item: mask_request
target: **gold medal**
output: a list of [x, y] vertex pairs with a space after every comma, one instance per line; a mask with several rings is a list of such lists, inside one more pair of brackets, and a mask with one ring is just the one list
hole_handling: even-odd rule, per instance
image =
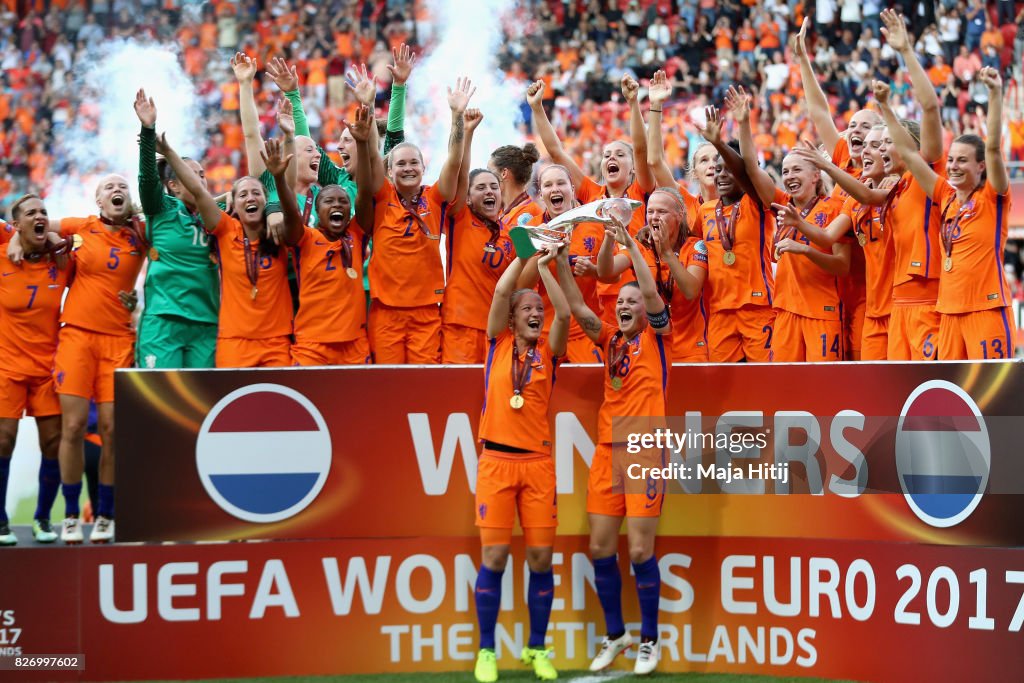
[[152, 247], [149, 251], [149, 259], [153, 261], [159, 260], [159, 253], [156, 247]]
[[489, 243], [485, 245], [484, 250], [487, 253], [494, 253], [497, 251], [496, 247], [492, 244]]
[[257, 296], [259, 289], [255, 286], [253, 286], [251, 290], [251, 299], [255, 300]]
[[[617, 391], [622, 388], [623, 382], [619, 376], [612, 378], [610, 383], [613, 390]], [[730, 251], [726, 253], [731, 253]]]
[[83, 243], [83, 237], [79, 234], [74, 234], [72, 237], [72, 250], [76, 250], [80, 248]]
[[522, 408], [525, 402], [523, 395], [517, 394], [510, 398], [509, 404], [513, 409], [518, 410]]
[[346, 269], [346, 273], [349, 278], [354, 279], [358, 279], [358, 274], [357, 272], [354, 268], [350, 267]]
[[736, 261], [736, 256], [734, 252], [730, 250], [724, 252], [723, 257], [724, 264], [727, 266], [733, 266]]
[[868, 236], [864, 233], [860, 233], [857, 238], [860, 246], [863, 247], [868, 243]]
[[944, 270], [949, 273], [953, 267], [953, 260], [951, 256], [947, 256], [944, 262]]

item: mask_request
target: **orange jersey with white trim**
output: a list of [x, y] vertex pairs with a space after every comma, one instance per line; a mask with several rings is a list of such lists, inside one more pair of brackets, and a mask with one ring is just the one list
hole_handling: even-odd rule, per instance
[[[667, 344], [672, 348], [672, 356], [677, 359], [681, 359], [698, 351], [700, 342], [707, 348], [707, 316], [702, 295], [688, 301], [674, 281], [668, 264], [662, 261], [658, 270], [654, 256], [654, 252], [639, 244], [640, 250], [656, 282], [662, 282], [661, 298], [669, 308], [672, 327], [671, 333], [667, 338]], [[703, 241], [695, 237], [690, 237], [684, 241], [677, 256], [685, 269], [695, 266], [708, 271], [707, 248]], [[617, 254], [629, 259], [628, 251], [618, 245]], [[667, 301], [664, 289], [671, 289], [671, 296]], [[627, 272], [635, 276], [635, 270], [631, 267]]]
[[[908, 170], [903, 176], [894, 190], [892, 201], [884, 213], [885, 229], [890, 231], [894, 244], [894, 287], [911, 281], [913, 276], [936, 280], [940, 275], [942, 250], [940, 236], [941, 210]], [[931, 166], [940, 176], [944, 174], [943, 162], [936, 162]]]
[[[848, 197], [844, 203], [842, 212], [852, 221], [855, 236], [859, 230], [868, 239], [862, 250], [865, 262], [866, 317], [880, 318], [890, 315], [892, 303], [892, 287], [894, 267], [894, 249], [890, 231], [883, 229], [879, 216], [879, 207], [862, 204], [852, 197]], [[854, 250], [862, 248], [858, 245], [853, 246]]]
[[[841, 313], [841, 301], [837, 276], [825, 271], [805, 256], [786, 252], [779, 260], [776, 274], [775, 307], [805, 317], [822, 320], [839, 320]], [[804, 220], [823, 231], [842, 212], [842, 202], [830, 197], [820, 197]], [[831, 255], [833, 250], [820, 248], [794, 229], [780, 228], [777, 237], [784, 237], [788, 234], [795, 239], [822, 253]], [[791, 201], [791, 196], [777, 188], [773, 202], [784, 205]]]
[[611, 325], [603, 324], [598, 343], [602, 349], [605, 361], [604, 374], [604, 396], [598, 418], [598, 443], [625, 442], [624, 434], [613, 434], [613, 422], [615, 418], [630, 417], [662, 417], [666, 416], [668, 381], [672, 358], [669, 342], [663, 335], [658, 335], [648, 323], [635, 338], [628, 340], [618, 337], [617, 348], [629, 347], [625, 354], [614, 369], [614, 376], [621, 380], [621, 386], [617, 391], [612, 384], [613, 368], [609, 367], [612, 360], [611, 345], [619, 330]]
[[0, 250], [0, 358], [4, 359], [0, 373], [33, 377], [46, 377], [51, 374], [56, 350], [62, 297], [69, 277], [69, 269], [60, 269], [48, 256], [37, 262], [26, 260], [16, 266], [8, 259], [4, 250]]
[[723, 261], [725, 250], [722, 244], [716, 213], [718, 199], [705, 202], [701, 207], [703, 239], [708, 250], [709, 272], [705, 288], [710, 314], [723, 310], [735, 310], [747, 305], [773, 306], [775, 282], [771, 267], [771, 250], [774, 231], [774, 218], [756, 198], [744, 195], [738, 203], [723, 207], [723, 219], [728, 222], [739, 206], [740, 215], [737, 219], [733, 249], [736, 259], [732, 266], [726, 266]]
[[[957, 200], [955, 190], [944, 177], [936, 181], [933, 199], [942, 208], [950, 228], [954, 228], [952, 234], [952, 269], [941, 273], [936, 311], [947, 314], [958, 314], [1009, 306], [1011, 300], [1004, 273], [1004, 257], [1011, 203], [1011, 193], [998, 194], [987, 180], [963, 205]], [[959, 223], [954, 222], [959, 214]]]
[[355, 278], [349, 276], [344, 261], [344, 246], [341, 240], [331, 241], [319, 230], [307, 226], [295, 248], [295, 263], [299, 288], [299, 308], [295, 316], [294, 327], [296, 340], [320, 343], [332, 343], [352, 341], [366, 336], [366, 303], [362, 275], [366, 238], [356, 221], [352, 219], [347, 229], [348, 243], [351, 255], [350, 266], [355, 273]]
[[447, 281], [442, 308], [442, 323], [454, 324], [486, 331], [490, 305], [498, 280], [516, 256], [504, 224], [499, 221], [500, 230], [492, 246], [494, 251], [489, 252], [485, 249], [491, 241], [491, 229], [465, 205], [458, 213], [448, 216], [446, 231], [446, 271]]
[[[437, 304], [442, 301], [445, 285], [438, 240], [427, 237], [412, 213], [403, 206], [398, 192], [390, 181], [385, 181], [373, 198], [374, 207], [373, 251], [370, 259], [369, 274], [371, 297], [391, 307], [408, 308]], [[416, 211], [434, 237], [440, 237], [443, 228], [448, 205], [434, 186], [423, 186]]]
[[132, 313], [121, 302], [118, 291], [134, 291], [137, 278], [146, 257], [140, 235], [127, 228], [110, 226], [103, 223], [97, 215], [84, 218], [65, 218], [59, 223], [62, 235], [80, 235], [83, 244], [75, 251], [76, 274], [65, 303], [61, 322], [98, 333], [123, 336], [135, 334], [132, 328]]
[[[287, 256], [284, 248], [280, 248], [277, 256], [258, 255], [259, 241], [251, 241], [247, 255], [244, 240], [244, 231], [241, 222], [222, 211], [220, 220], [212, 231], [216, 245], [215, 254], [219, 264], [221, 299], [219, 318], [218, 337], [254, 340], [284, 336], [292, 333], [292, 302], [287, 280]], [[248, 276], [246, 258], [255, 259], [257, 296], [252, 298], [253, 285]]]
[[479, 430], [480, 439], [539, 453], [551, 453], [551, 435], [548, 413], [549, 402], [555, 379], [556, 368], [561, 359], [553, 356], [545, 336], [539, 339], [532, 353], [519, 349], [520, 359], [530, 364], [524, 375], [522, 388], [523, 406], [518, 409], [511, 408], [510, 401], [514, 394], [513, 368], [514, 334], [506, 329], [497, 337], [488, 340], [488, 350], [484, 370], [485, 397]]
[[[596, 266], [598, 253], [605, 236], [604, 225], [597, 223], [583, 223], [575, 225], [569, 244], [569, 255], [570, 265], [574, 265], [577, 258], [586, 256]], [[600, 284], [595, 276], [575, 277], [576, 283], [588, 308], [597, 315], [601, 312], [598, 296]], [[549, 331], [554, 317], [554, 310], [542, 281], [536, 286], [542, 298], [545, 312], [544, 329], [545, 336]], [[574, 340], [586, 336], [576, 321], [572, 318], [569, 328], [568, 338]], [[531, 220], [531, 225], [539, 225], [545, 222], [547, 216], [543, 214]], [[551, 273], [557, 277], [557, 266], [553, 263], [549, 265]], [[616, 285], [609, 285], [616, 295], [618, 290]]]

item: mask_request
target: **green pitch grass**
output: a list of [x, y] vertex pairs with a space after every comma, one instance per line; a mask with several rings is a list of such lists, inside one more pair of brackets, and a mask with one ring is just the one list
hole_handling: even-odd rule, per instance
[[[312, 677], [287, 677], [252, 679], [217, 679], [218, 683], [420, 683], [473, 683], [472, 673], [468, 671], [457, 673], [388, 674]], [[693, 683], [836, 683], [829, 679], [809, 678], [779, 678], [770, 676], [686, 673], [682, 674], [656, 673], [646, 679], [664, 681], [689, 681]], [[600, 675], [579, 671], [559, 671], [559, 680], [584, 680], [592, 682], [624, 680], [631, 672], [617, 671]], [[501, 670], [499, 681], [536, 681], [530, 670]], [[160, 683], [175, 683], [169, 681]]]

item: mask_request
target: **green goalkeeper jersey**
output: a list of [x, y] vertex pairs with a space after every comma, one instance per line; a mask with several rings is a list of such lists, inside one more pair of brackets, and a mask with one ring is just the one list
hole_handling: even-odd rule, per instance
[[218, 320], [219, 300], [219, 285], [217, 268], [211, 257], [209, 239], [198, 215], [193, 215], [180, 200], [166, 193], [157, 174], [155, 151], [156, 131], [142, 126], [140, 137], [140, 160], [139, 183], [140, 198], [146, 218], [146, 238], [151, 247], [145, 283], [145, 314], [176, 316], [196, 322], [216, 324]]

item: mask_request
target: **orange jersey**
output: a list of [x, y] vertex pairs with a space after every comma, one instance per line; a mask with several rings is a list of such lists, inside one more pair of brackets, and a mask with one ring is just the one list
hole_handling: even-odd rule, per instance
[[[947, 260], [939, 281], [939, 293], [936, 309], [942, 314], [954, 314], [981, 311], [1010, 305], [1010, 296], [1004, 276], [1004, 254], [1008, 230], [1008, 219], [1011, 207], [1010, 193], [999, 195], [988, 181], [973, 193], [965, 205], [958, 202], [954, 189], [944, 177], [936, 181], [933, 197], [936, 205], [942, 207], [946, 222], [942, 231], [951, 231], [952, 243], [952, 269], [946, 270]], [[946, 258], [945, 245], [942, 257]]]
[[738, 203], [722, 207], [723, 220], [729, 222], [738, 206], [739, 214], [736, 218], [733, 250], [736, 260], [732, 266], [725, 265], [723, 260], [725, 251], [721, 238], [716, 209], [719, 200], [705, 201], [700, 210], [703, 239], [708, 250], [709, 272], [705, 290], [711, 315], [720, 310], [735, 310], [749, 304], [773, 306], [775, 286], [771, 265], [770, 249], [774, 231], [774, 220], [757, 199], [744, 195]]
[[[668, 377], [672, 362], [672, 356], [668, 341], [664, 336], [657, 334], [649, 324], [632, 340], [623, 339], [617, 328], [604, 323], [598, 342], [602, 349], [605, 361], [604, 378], [604, 398], [599, 412], [598, 425], [598, 443], [625, 442], [624, 434], [613, 434], [613, 419], [625, 417], [662, 417], [666, 415]], [[621, 358], [613, 369], [610, 364], [615, 358], [612, 349], [613, 340]], [[621, 383], [617, 391], [612, 384], [613, 374]], [[625, 355], [621, 356], [624, 347]]]
[[12, 226], [1, 219], [0, 220], [0, 245], [4, 245], [8, 243], [13, 235], [14, 231]]
[[484, 369], [485, 375], [484, 382], [485, 396], [479, 431], [480, 439], [547, 455], [551, 449], [551, 436], [548, 415], [549, 402], [555, 379], [556, 366], [561, 359], [554, 357], [544, 336], [539, 339], [531, 355], [526, 350], [519, 350], [521, 360], [530, 364], [524, 375], [521, 390], [523, 405], [518, 410], [511, 407], [510, 400], [514, 395], [513, 364], [514, 334], [506, 329], [496, 338], [488, 339], [489, 347]]
[[543, 214], [543, 210], [537, 203], [532, 200], [525, 193], [518, 200], [514, 200], [511, 206], [504, 208], [500, 220], [507, 226], [512, 227], [530, 225], [534, 218]]
[[701, 210], [702, 201], [701, 197], [690, 193], [688, 186], [688, 182], [684, 180], [677, 183], [677, 188], [683, 198], [686, 215], [688, 229], [691, 236], [698, 236], [703, 234], [701, 214]]
[[[894, 297], [899, 297], [898, 286], [910, 282], [914, 276], [929, 279], [938, 279], [941, 268], [941, 243], [939, 235], [941, 219], [941, 209], [924, 190], [908, 170], [891, 192], [887, 207], [883, 207], [885, 230], [890, 231], [894, 244]], [[931, 167], [942, 175], [942, 162], [935, 162]], [[919, 292], [926, 295], [931, 292]]]
[[[841, 315], [841, 302], [837, 276], [825, 271], [808, 258], [801, 255], [788, 253], [779, 260], [776, 275], [776, 307], [804, 317], [822, 320], [839, 320]], [[805, 220], [823, 231], [842, 211], [842, 203], [830, 197], [823, 197], [818, 199]], [[820, 248], [795, 230], [782, 228], [775, 237], [782, 238], [788, 235], [793, 239], [801, 242], [822, 253], [831, 255], [833, 251]], [[792, 199], [789, 194], [777, 189], [774, 202], [786, 206]]]
[[[698, 295], [694, 300], [687, 300], [672, 278], [669, 265], [661, 261], [659, 270], [652, 251], [640, 244], [640, 250], [656, 281], [662, 299], [669, 308], [672, 325], [672, 332], [667, 338], [667, 344], [672, 348], [672, 357], [678, 361], [691, 357], [702, 349], [707, 349], [707, 317], [702, 296]], [[681, 246], [678, 257], [684, 268], [695, 266], [708, 271], [707, 248], [703, 241], [695, 237], [689, 237]], [[628, 252], [619, 245], [617, 253], [629, 259]], [[631, 267], [629, 271], [635, 276], [635, 272]]]
[[139, 234], [128, 228], [113, 230], [96, 216], [84, 218], [65, 218], [60, 223], [62, 235], [80, 235], [83, 244], [75, 251], [76, 274], [65, 303], [61, 322], [98, 333], [123, 336], [134, 335], [132, 328], [132, 313], [122, 304], [118, 295], [119, 291], [131, 292], [135, 289], [136, 280], [146, 257]]
[[[605, 236], [604, 225], [596, 223], [581, 223], [574, 227], [569, 246], [569, 255], [570, 265], [574, 265], [577, 258], [586, 256], [596, 266], [598, 253]], [[596, 277], [585, 276], [574, 278], [588, 308], [596, 314], [600, 315], [600, 306], [598, 296], [600, 285]], [[544, 333], [548, 333], [554, 317], [554, 310], [542, 281], [538, 285], [538, 290], [542, 298], [545, 312]], [[575, 340], [587, 336], [573, 318], [570, 323], [568, 339]], [[545, 213], [531, 220], [531, 225], [539, 225], [551, 219]], [[549, 265], [551, 273], [557, 277], [556, 267], [553, 263]], [[617, 285], [606, 285], [617, 294]]]
[[[639, 201], [643, 203], [633, 213], [630, 223], [627, 227], [631, 235], [635, 236], [646, 223], [646, 203], [648, 196], [640, 187], [635, 179], [627, 188], [624, 197]], [[611, 197], [607, 187], [599, 184], [586, 176], [576, 192], [577, 200], [583, 204]], [[617, 283], [598, 283], [597, 288], [598, 296], [616, 296], [622, 280]], [[600, 313], [599, 309], [594, 309], [596, 313]]]
[[[841, 136], [832, 154], [832, 162], [858, 180], [864, 171], [850, 155], [848, 144], [845, 136]], [[837, 182], [832, 189], [831, 197], [843, 202], [850, 196]]]
[[[346, 238], [332, 242], [321, 231], [306, 226], [301, 238], [295, 247], [295, 263], [299, 288], [300, 305], [294, 323], [296, 340], [320, 343], [345, 342], [366, 337], [366, 304], [362, 274], [366, 240], [363, 232], [353, 218], [349, 225]], [[346, 251], [352, 256], [346, 259]], [[348, 268], [355, 273], [351, 277]]]
[[[437, 240], [428, 238], [414, 215], [403, 206], [398, 192], [390, 181], [385, 181], [374, 197], [373, 251], [369, 268], [371, 297], [391, 307], [417, 307], [440, 303], [444, 293], [444, 274]], [[448, 203], [441, 198], [435, 186], [424, 186], [415, 211], [435, 238], [440, 236], [445, 220]]]
[[[221, 298], [218, 333], [218, 338], [265, 339], [290, 335], [292, 331], [292, 302], [287, 280], [287, 257], [283, 248], [276, 256], [258, 255], [259, 241], [250, 242], [247, 254], [242, 224], [223, 211], [221, 217], [211, 234], [215, 237], [215, 252], [219, 265]], [[255, 286], [249, 278], [250, 270], [256, 274]], [[254, 299], [252, 292], [254, 287], [258, 290]]]
[[[866, 302], [866, 316], [872, 318], [882, 318], [891, 313], [894, 260], [893, 242], [890, 238], [891, 232], [883, 229], [879, 217], [879, 208], [869, 205], [863, 205], [849, 196], [843, 204], [843, 214], [849, 217], [854, 227], [854, 235], [863, 234], [867, 241], [863, 247], [865, 264]], [[855, 245], [854, 249], [861, 248]]]
[[[499, 278], [516, 256], [504, 225], [500, 221], [496, 225], [500, 231], [493, 237], [489, 227], [465, 205], [458, 213], [448, 216], [446, 229], [447, 281], [442, 308], [442, 322], [486, 331], [490, 304]], [[487, 251], [489, 243], [492, 251]]]
[[46, 258], [37, 262], [25, 261], [17, 266], [10, 262], [4, 250], [0, 250], [0, 355], [3, 359], [3, 373], [45, 378], [51, 375], [56, 347], [62, 296], [68, 280], [68, 270], [59, 270], [54, 262]]

